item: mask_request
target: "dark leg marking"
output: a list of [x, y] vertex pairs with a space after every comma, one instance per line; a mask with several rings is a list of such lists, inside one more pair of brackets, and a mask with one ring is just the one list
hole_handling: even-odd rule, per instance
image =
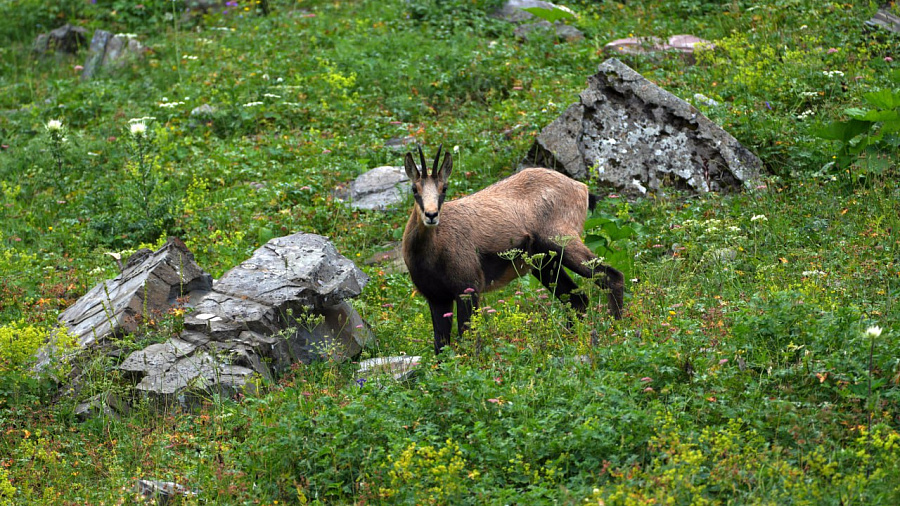
[[440, 354], [442, 349], [450, 344], [452, 321], [452, 316], [443, 316], [452, 312], [453, 304], [452, 300], [437, 302], [428, 301], [431, 313], [434, 332], [434, 343], [435, 355]]

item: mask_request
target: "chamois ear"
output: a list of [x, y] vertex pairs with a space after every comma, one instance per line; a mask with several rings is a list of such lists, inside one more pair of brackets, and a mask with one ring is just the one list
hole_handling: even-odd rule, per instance
[[448, 181], [452, 170], [452, 157], [451, 152], [447, 151], [444, 156], [443, 162], [438, 172], [441, 178], [444, 182]]
[[407, 152], [404, 161], [404, 165], [405, 171], [411, 182], [417, 181], [420, 177], [419, 171], [411, 153]]
[[[432, 166], [431, 176], [434, 178], [438, 178], [438, 163], [439, 163], [442, 150], [442, 144], [440, 144], [434, 159]], [[427, 168], [423, 168], [423, 170], [427, 171]], [[424, 159], [423, 162], [424, 164]]]

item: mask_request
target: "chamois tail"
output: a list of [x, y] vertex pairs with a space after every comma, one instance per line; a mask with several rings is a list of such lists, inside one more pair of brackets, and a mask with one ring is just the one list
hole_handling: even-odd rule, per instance
[[588, 206], [590, 211], [594, 210], [597, 204], [601, 199], [601, 197], [597, 195], [590, 193], [589, 192], [589, 197]]

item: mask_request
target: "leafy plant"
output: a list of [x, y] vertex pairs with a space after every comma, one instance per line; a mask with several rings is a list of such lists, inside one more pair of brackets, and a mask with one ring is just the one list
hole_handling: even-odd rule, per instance
[[633, 277], [634, 265], [634, 253], [629, 249], [630, 241], [638, 237], [638, 228], [628, 219], [628, 205], [624, 204], [616, 216], [605, 215], [601, 212], [595, 210], [594, 214], [585, 222], [585, 244], [609, 265], [621, 271], [627, 281]]
[[871, 175], [879, 175], [897, 167], [897, 154], [900, 150], [900, 69], [894, 69], [890, 74], [890, 81], [899, 87], [892, 89], [882, 89], [862, 94], [863, 99], [869, 107], [853, 107], [844, 109], [844, 113], [850, 119], [834, 121], [815, 131], [818, 137], [838, 142], [837, 158], [827, 166], [832, 172], [841, 174], [846, 171], [850, 182], [854, 183]]

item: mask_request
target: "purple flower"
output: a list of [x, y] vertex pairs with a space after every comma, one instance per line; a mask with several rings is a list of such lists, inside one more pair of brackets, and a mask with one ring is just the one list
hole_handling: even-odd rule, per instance
[[889, 56], [885, 56], [887, 57], [884, 57], [884, 61], [887, 62], [892, 62], [893, 60], [893, 58]]
[[359, 387], [363, 387], [367, 380], [365, 379], [367, 378], [360, 378], [356, 380], [356, 382]]
[[827, 54], [831, 54], [836, 53], [839, 51], [837, 48], [830, 48], [827, 50]]
[[229, 0], [231, 1], [227, 1], [225, 5], [229, 7], [236, 7], [238, 6], [238, 2], [234, 0]]

